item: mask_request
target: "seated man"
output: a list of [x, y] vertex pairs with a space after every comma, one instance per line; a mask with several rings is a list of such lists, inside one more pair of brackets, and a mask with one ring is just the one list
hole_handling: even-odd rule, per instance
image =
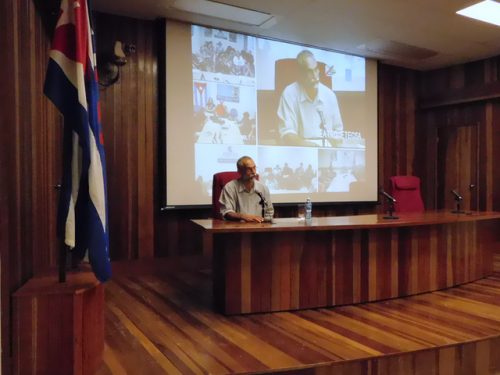
[[336, 95], [332, 90], [320, 82], [320, 74], [318, 64], [311, 51], [304, 50], [297, 55], [297, 62], [299, 73], [298, 80], [285, 88], [281, 96], [277, 113], [279, 120], [279, 131], [283, 144], [295, 146], [319, 146], [328, 147], [337, 146], [341, 141], [343, 124]]
[[224, 186], [221, 196], [219, 200], [221, 207], [221, 216], [227, 220], [240, 220], [248, 222], [264, 222], [262, 215], [263, 205], [267, 207], [272, 207], [269, 190], [265, 185], [256, 180], [256, 167], [253, 159], [247, 156], [243, 156], [237, 160], [237, 169], [240, 175], [239, 179], [231, 181]]

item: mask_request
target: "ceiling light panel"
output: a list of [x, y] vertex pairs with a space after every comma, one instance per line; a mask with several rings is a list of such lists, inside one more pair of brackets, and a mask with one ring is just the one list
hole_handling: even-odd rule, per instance
[[234, 6], [213, 1], [203, 0], [176, 0], [173, 7], [176, 9], [192, 13], [218, 18], [237, 22], [255, 26], [259, 26], [270, 20], [273, 16], [269, 14], [257, 11]]
[[490, 0], [486, 0], [481, 2], [463, 9], [456, 12], [457, 14], [478, 20], [500, 26], [500, 3], [496, 1]]

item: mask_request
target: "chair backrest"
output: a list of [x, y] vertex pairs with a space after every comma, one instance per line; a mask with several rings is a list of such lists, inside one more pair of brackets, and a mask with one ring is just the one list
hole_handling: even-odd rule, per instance
[[[298, 67], [297, 63], [296, 58], [284, 58], [286, 59], [275, 60], [275, 90], [278, 96], [281, 96], [283, 89], [288, 85], [296, 81], [299, 75], [298, 71]], [[320, 82], [328, 87], [332, 88], [332, 77], [325, 73], [326, 67], [325, 63], [318, 61], [318, 66], [320, 73]]]
[[415, 176], [394, 176], [390, 178], [391, 184], [391, 195], [396, 199], [395, 208], [395, 212], [422, 212], [425, 210], [420, 189], [420, 178]]
[[216, 219], [222, 219], [220, 212], [220, 207], [219, 200], [223, 187], [229, 182], [240, 177], [240, 174], [236, 171], [224, 171], [226, 172], [221, 172], [214, 174], [213, 178], [212, 197], [212, 217]]

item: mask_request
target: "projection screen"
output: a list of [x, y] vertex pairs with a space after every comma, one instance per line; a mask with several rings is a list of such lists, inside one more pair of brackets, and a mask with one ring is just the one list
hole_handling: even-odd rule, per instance
[[166, 111], [165, 152], [164, 205], [168, 208], [211, 204], [212, 174], [222, 171], [235, 171], [237, 159], [245, 154], [255, 159], [260, 180], [269, 187], [274, 203], [299, 203], [309, 197], [315, 202], [377, 202], [377, 68], [376, 61], [323, 49], [168, 20], [166, 24], [165, 89]]

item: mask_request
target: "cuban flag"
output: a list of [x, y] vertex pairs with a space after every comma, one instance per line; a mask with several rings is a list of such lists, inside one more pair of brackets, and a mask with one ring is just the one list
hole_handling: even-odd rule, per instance
[[86, 0], [62, 0], [60, 12], [52, 43], [44, 90], [45, 95], [50, 99], [64, 116], [63, 167], [63, 178], [58, 213], [58, 234], [68, 247], [72, 248], [75, 256], [82, 258], [87, 252], [94, 273], [100, 281], [107, 281], [111, 275], [109, 249], [105, 157], [100, 112], [93, 34], [90, 22], [90, 11]]

